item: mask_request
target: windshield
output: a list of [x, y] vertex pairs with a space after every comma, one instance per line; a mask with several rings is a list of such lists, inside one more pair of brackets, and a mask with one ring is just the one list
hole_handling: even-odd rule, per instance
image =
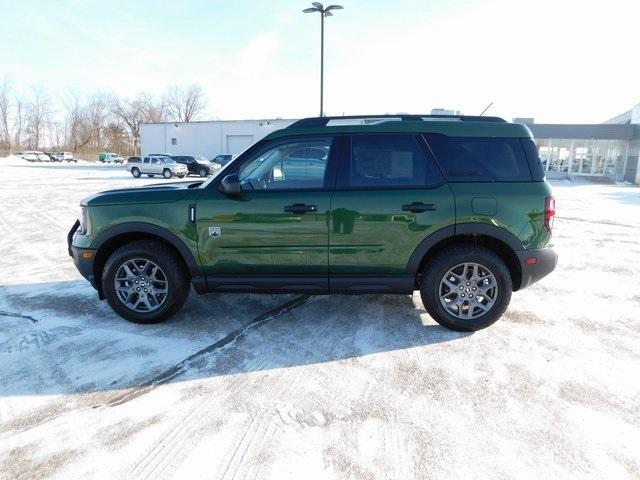
[[210, 161], [204, 157], [202, 156], [195, 156], [194, 158], [196, 162], [201, 163], [210, 163]]

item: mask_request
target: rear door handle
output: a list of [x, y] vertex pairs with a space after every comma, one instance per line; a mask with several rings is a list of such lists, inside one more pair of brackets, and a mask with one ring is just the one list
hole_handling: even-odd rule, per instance
[[427, 211], [435, 211], [436, 209], [435, 204], [426, 204], [422, 202], [414, 202], [410, 204], [406, 204], [402, 206], [402, 210], [414, 213], [421, 213]]
[[285, 206], [283, 211], [296, 214], [303, 214], [309, 212], [317, 212], [318, 210], [317, 205], [310, 205], [298, 203], [293, 205]]

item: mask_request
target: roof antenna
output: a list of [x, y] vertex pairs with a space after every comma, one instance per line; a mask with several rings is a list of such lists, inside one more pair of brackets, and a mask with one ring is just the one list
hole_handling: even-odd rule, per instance
[[490, 102], [480, 114], [479, 116], [483, 116], [486, 111], [493, 105], [493, 102]]

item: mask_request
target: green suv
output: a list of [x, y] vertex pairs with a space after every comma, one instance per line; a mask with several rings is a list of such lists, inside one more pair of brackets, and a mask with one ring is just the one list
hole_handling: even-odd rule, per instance
[[243, 292], [329, 294], [410, 294], [419, 288], [426, 311], [440, 324], [451, 329], [469, 331], [485, 328], [497, 320], [507, 308], [512, 292], [526, 287], [554, 270], [558, 255], [549, 246], [555, 209], [550, 187], [546, 181], [531, 133], [525, 125], [509, 123], [495, 117], [408, 115], [306, 118], [263, 138], [206, 181], [176, 183], [107, 191], [81, 201], [81, 216], [68, 235], [69, 252], [80, 272], [121, 317], [137, 323], [152, 323], [168, 319], [185, 303], [192, 283], [196, 292]]

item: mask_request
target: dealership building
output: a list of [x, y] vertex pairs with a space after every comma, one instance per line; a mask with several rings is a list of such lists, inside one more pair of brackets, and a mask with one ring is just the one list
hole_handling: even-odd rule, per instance
[[[515, 118], [514, 122], [525, 123], [532, 131], [548, 178], [567, 178], [582, 177], [640, 184], [640, 103], [631, 109], [601, 124], [538, 124], [531, 118]], [[201, 155], [209, 159], [219, 154], [237, 154], [271, 132], [289, 126], [296, 119], [266, 119], [262, 120], [208, 121], [184, 123], [150, 123], [141, 125], [141, 150], [143, 154], [156, 153], [170, 153], [176, 155]], [[444, 111], [433, 111], [438, 114]]]

